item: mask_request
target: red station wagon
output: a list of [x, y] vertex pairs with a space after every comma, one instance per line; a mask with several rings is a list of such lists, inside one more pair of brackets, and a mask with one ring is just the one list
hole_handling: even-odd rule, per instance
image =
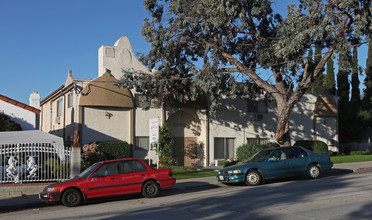
[[78, 206], [82, 201], [86, 201], [86, 199], [112, 196], [128, 194], [135, 194], [142, 193], [143, 197], [151, 198], [156, 197], [160, 189], [173, 187], [177, 179], [173, 178], [172, 169], [154, 169], [140, 159], [121, 159], [117, 160], [114, 160], [98, 162], [88, 168], [73, 179], [60, 183], [50, 185], [44, 188], [42, 192], [39, 194], [39, 198], [43, 201], [47, 203], [62, 202], [62, 204], [69, 207]]

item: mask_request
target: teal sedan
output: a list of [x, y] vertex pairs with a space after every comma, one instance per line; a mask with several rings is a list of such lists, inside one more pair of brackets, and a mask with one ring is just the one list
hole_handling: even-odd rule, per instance
[[258, 152], [245, 162], [243, 163], [223, 168], [219, 172], [217, 176], [218, 181], [222, 183], [234, 183], [243, 182], [247, 185], [251, 185], [252, 186], [261, 184], [264, 180], [294, 176], [307, 175], [308, 177], [313, 179], [318, 178], [321, 172], [332, 168], [333, 164], [330, 160], [328, 153], [315, 153], [307, 149], [300, 146], [291, 146], [289, 147], [280, 147], [265, 149]]

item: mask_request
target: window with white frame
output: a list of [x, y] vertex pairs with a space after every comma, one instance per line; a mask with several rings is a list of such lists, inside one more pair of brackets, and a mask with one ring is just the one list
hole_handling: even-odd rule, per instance
[[68, 108], [72, 107], [73, 105], [73, 92], [70, 92], [68, 95]]
[[235, 138], [214, 138], [214, 158], [217, 159], [223, 159], [234, 158], [235, 156], [235, 151], [234, 144]]
[[141, 150], [148, 151], [149, 149], [149, 137], [147, 136], [139, 136], [135, 138], [135, 150]]
[[63, 113], [63, 98], [62, 98], [58, 100], [57, 103], [57, 116], [61, 116]]
[[247, 144], [263, 145], [269, 143], [269, 139], [267, 138], [262, 138], [257, 137], [253, 138], [247, 138]]

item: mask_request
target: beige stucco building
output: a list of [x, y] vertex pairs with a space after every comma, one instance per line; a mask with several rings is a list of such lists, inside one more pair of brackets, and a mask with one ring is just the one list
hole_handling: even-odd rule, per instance
[[[150, 119], [158, 118], [159, 124], [167, 123], [175, 142], [173, 155], [178, 161], [180, 165], [193, 166], [205, 166], [214, 165], [220, 160], [236, 157], [236, 150], [240, 145], [248, 143], [261, 143], [274, 142], [276, 126], [275, 104], [260, 98], [253, 100], [247, 98], [223, 99], [222, 104], [215, 116], [209, 115], [207, 101], [197, 106], [193, 105], [179, 107], [166, 105], [153, 101], [149, 110], [143, 110], [141, 106], [141, 95], [127, 89], [118, 87], [114, 84], [122, 75], [122, 69], [128, 69], [151, 73], [135, 58], [128, 38], [124, 36], [112, 46], [102, 46], [98, 51], [98, 77], [92, 80], [72, 78], [72, 71], [68, 72], [65, 84], [41, 101], [41, 117], [40, 130], [62, 136], [67, 144], [72, 142], [74, 131], [79, 130], [81, 145], [97, 142], [119, 140], [125, 141], [132, 145], [131, 155], [140, 158], [155, 158], [155, 152], [149, 151]], [[290, 130], [293, 144], [296, 140], [322, 140], [332, 148], [337, 146], [338, 139], [337, 124], [337, 104], [335, 98], [326, 93], [319, 95], [305, 94], [294, 108], [290, 118]]]

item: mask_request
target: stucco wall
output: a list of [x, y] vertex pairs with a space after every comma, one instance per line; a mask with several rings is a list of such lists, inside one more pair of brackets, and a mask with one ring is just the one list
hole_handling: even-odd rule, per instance
[[[234, 138], [234, 152], [236, 156], [236, 149], [247, 142], [247, 138], [267, 138], [271, 141], [275, 141], [275, 126], [276, 124], [275, 107], [274, 103], [270, 103], [267, 109], [267, 112], [259, 113], [252, 113], [247, 111], [247, 101], [244, 99], [239, 98], [235, 99], [227, 99], [221, 100], [222, 104], [215, 116], [211, 116], [210, 123], [210, 162], [213, 163], [214, 157], [214, 138]], [[262, 115], [262, 118], [257, 119], [257, 114]]]
[[31, 130], [38, 129], [39, 127], [39, 117], [40, 116], [35, 113], [20, 107], [14, 105], [4, 101], [0, 100], [0, 111], [2, 111], [7, 115], [9, 116], [11, 120], [21, 125], [22, 130]]
[[98, 107], [83, 107], [83, 116], [82, 139], [82, 145], [88, 144], [93, 142], [114, 141], [123, 141], [130, 142], [130, 110], [122, 108]]
[[313, 133], [313, 119], [315, 102], [317, 97], [316, 95], [309, 94], [305, 94], [296, 104], [291, 113], [289, 125], [290, 125], [291, 139], [292, 145], [298, 140], [313, 140], [314, 136]]

